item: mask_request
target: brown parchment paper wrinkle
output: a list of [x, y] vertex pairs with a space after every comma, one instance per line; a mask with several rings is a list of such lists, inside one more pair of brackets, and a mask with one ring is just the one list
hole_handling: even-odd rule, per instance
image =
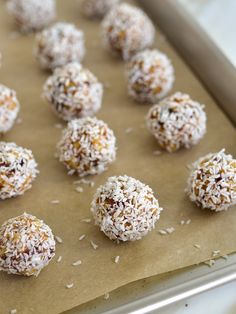
[[[127, 96], [126, 83], [124, 77], [124, 64], [104, 51], [101, 44], [98, 22], [87, 21], [80, 16], [78, 2], [73, 0], [58, 0], [58, 19], [72, 22], [85, 30], [87, 51], [85, 65], [95, 73], [101, 81], [111, 85], [105, 91], [103, 107], [98, 116], [106, 121], [114, 130], [118, 140], [118, 153], [117, 160], [106, 173], [94, 178], [95, 188], [85, 187], [85, 192], [80, 194], [74, 191], [73, 181], [77, 179], [68, 176], [63, 166], [54, 157], [55, 147], [61, 132], [54, 125], [61, 122], [55, 117], [50, 108], [41, 98], [41, 88], [48, 74], [39, 69], [32, 55], [33, 35], [15, 37], [13, 25], [5, 10], [3, 0], [0, 4], [0, 50], [3, 54], [2, 67], [0, 71], [0, 82], [15, 88], [21, 103], [21, 117], [24, 122], [15, 126], [12, 131], [1, 139], [8, 141], [13, 141], [20, 145], [32, 149], [39, 164], [40, 174], [30, 190], [24, 196], [0, 202], [0, 223], [25, 211], [35, 215], [50, 225], [54, 232], [63, 239], [63, 243], [57, 245], [56, 257], [38, 278], [26, 278], [8, 275], [4, 273], [0, 273], [0, 313], [6, 313], [15, 307], [19, 313], [59, 313], [86, 302], [118, 287], [139, 279], [196, 264], [209, 258], [213, 250], [220, 250], [224, 254], [236, 251], [236, 212], [234, 207], [227, 212], [215, 214], [200, 210], [185, 197], [184, 190], [188, 173], [187, 165], [204, 154], [224, 148], [236, 156], [235, 130], [228, 120], [192, 73], [159, 33], [154, 46], [167, 53], [173, 61], [177, 78], [173, 91], [183, 91], [191, 94], [193, 98], [205, 103], [208, 116], [208, 133], [199, 145], [190, 150], [183, 150], [175, 154], [162, 153], [159, 157], [152, 154], [159, 147], [144, 126], [144, 117], [149, 107], [135, 103]], [[164, 210], [155, 230], [140, 242], [117, 245], [106, 238], [94, 225], [81, 222], [81, 219], [90, 217], [90, 203], [96, 188], [106, 180], [108, 176], [126, 174], [149, 184], [154, 190]], [[158, 229], [173, 226], [176, 230], [172, 235], [164, 236], [158, 235]], [[191, 225], [182, 226], [178, 223], [182, 220], [192, 219]], [[78, 259], [82, 259], [82, 265], [77, 268], [70, 265]], [[100, 246], [96, 251], [91, 248], [90, 239]], [[120, 255], [120, 264], [114, 264], [113, 257]], [[53, 205], [49, 202], [55, 199], [61, 200], [59, 205]], [[193, 248], [195, 243], [201, 244], [201, 251]], [[73, 289], [66, 289], [65, 284], [74, 283]], [[64, 256], [61, 263], [56, 262], [58, 255]], [[79, 241], [80, 234], [86, 234], [86, 239]], [[124, 131], [131, 127], [133, 131], [128, 134]]]

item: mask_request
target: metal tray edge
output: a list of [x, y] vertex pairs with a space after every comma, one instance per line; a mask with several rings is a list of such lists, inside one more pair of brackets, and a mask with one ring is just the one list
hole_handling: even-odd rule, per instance
[[150, 15], [154, 21], [167, 37], [170, 42], [196, 74], [207, 88], [211, 95], [215, 98], [222, 109], [227, 115], [234, 125], [236, 125], [236, 91], [235, 87], [236, 77], [236, 69], [219, 48], [204, 31], [201, 27], [185, 9], [182, 4], [175, 0], [136, 0]]

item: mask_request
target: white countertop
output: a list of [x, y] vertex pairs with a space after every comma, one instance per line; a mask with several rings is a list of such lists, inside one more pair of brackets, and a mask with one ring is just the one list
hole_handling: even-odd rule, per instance
[[230, 60], [236, 67], [236, 34], [235, 30], [236, 12], [236, 0], [178, 0], [197, 20], [205, 30], [212, 38], [223, 51]]

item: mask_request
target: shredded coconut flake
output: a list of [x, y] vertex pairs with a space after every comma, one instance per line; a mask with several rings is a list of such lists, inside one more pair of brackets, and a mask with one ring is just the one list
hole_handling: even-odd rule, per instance
[[211, 259], [212, 260], [206, 261], [203, 263], [205, 264], [210, 267], [211, 267], [215, 264], [215, 260]]
[[98, 245], [93, 242], [94, 241], [90, 240], [90, 243], [93, 249], [96, 250], [98, 247]]
[[[74, 169], [70, 169], [68, 172], [69, 177], [70, 176], [75, 174], [76, 170]], [[60, 157], [59, 153], [58, 156]]]
[[108, 300], [110, 296], [109, 293], [107, 293], [104, 295], [104, 299], [107, 300]]
[[66, 287], [68, 289], [70, 289], [74, 287], [74, 283], [69, 283], [71, 284], [67, 284]]
[[182, 220], [180, 221], [180, 225], [188, 225], [192, 222], [191, 219], [187, 219], [189, 220]]
[[167, 233], [167, 231], [162, 229], [158, 230], [158, 232], [162, 235], [166, 235]]
[[173, 227], [169, 227], [165, 229], [162, 229], [158, 230], [159, 234], [163, 235], [172, 234], [175, 230], [175, 228]]
[[91, 219], [89, 218], [84, 218], [86, 219], [82, 219], [81, 222], [90, 223], [91, 223]]
[[80, 260], [75, 261], [72, 265], [74, 266], [78, 266], [82, 264], [82, 261]]
[[62, 260], [62, 256], [59, 256], [57, 260], [57, 263], [60, 263]]
[[171, 227], [167, 228], [166, 227], [166, 231], [168, 234], [172, 234], [175, 230], [175, 228]]
[[219, 257], [220, 255], [220, 250], [214, 250], [212, 253], [212, 257]]
[[83, 193], [84, 189], [81, 187], [79, 186], [75, 188], [76, 192], [81, 193]]
[[81, 241], [87, 236], [84, 234], [79, 237], [79, 241]]
[[156, 156], [162, 155], [161, 154], [163, 153], [159, 150], [157, 150], [152, 153]]
[[82, 178], [82, 179], [74, 181], [73, 184], [77, 185], [84, 184], [89, 186], [92, 187], [94, 186], [94, 181], [87, 180]]
[[55, 236], [56, 241], [60, 244], [63, 243], [62, 237], [61, 239], [59, 236]]
[[125, 132], [127, 134], [131, 133], [133, 130], [133, 129], [134, 128], [130, 127], [126, 129]]
[[49, 203], [54, 204], [59, 204], [61, 202], [58, 200], [53, 200]]
[[116, 256], [114, 260], [115, 263], [118, 264], [120, 260], [120, 256]]

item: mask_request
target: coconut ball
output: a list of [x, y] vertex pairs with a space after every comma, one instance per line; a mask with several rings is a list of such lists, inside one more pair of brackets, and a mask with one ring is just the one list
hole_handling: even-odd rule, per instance
[[72, 174], [76, 173], [81, 177], [88, 175], [92, 175], [99, 174], [106, 170], [108, 165], [114, 161], [116, 157], [116, 139], [112, 130], [102, 121], [95, 118], [86, 117], [79, 119], [75, 119], [69, 122], [67, 127], [64, 131], [61, 140], [58, 145], [59, 155], [59, 160], [65, 165], [68, 170], [68, 174]]
[[10, 130], [13, 126], [14, 124], [20, 109], [20, 105], [18, 100], [16, 96], [16, 92], [13, 90], [5, 86], [0, 84], [0, 133], [5, 133]]
[[56, 13], [56, 9], [55, 0], [7, 0], [7, 6], [10, 13], [13, 17], [20, 30], [23, 32], [30, 32], [37, 31], [42, 29], [50, 23], [55, 17]]
[[8, 220], [0, 227], [0, 270], [7, 272], [8, 274], [12, 274], [30, 276], [37, 276], [44, 267], [48, 265], [48, 264], [55, 254], [55, 240], [50, 227], [41, 220], [31, 215], [25, 213], [22, 215]]
[[110, 177], [104, 185], [99, 187], [94, 197], [91, 207], [92, 212], [95, 220], [95, 224], [99, 226], [102, 232], [112, 240], [121, 241], [133, 241], [138, 240], [145, 236], [150, 231], [155, 228], [155, 224], [160, 217], [161, 208], [159, 206], [158, 200], [156, 199], [152, 190], [149, 186], [131, 177], [124, 175], [126, 176], [118, 176]]
[[93, 74], [88, 70], [84, 68], [78, 63], [74, 62], [75, 63], [70, 63], [62, 67], [55, 70], [52, 76], [49, 77], [44, 86], [44, 98], [51, 104], [54, 111], [59, 117], [67, 121], [77, 118], [94, 115], [101, 107], [103, 92], [103, 86]]
[[52, 70], [58, 67], [62, 66], [66, 64], [74, 61], [81, 62], [85, 54], [84, 35], [83, 31], [77, 28], [72, 24], [59, 22], [48, 28], [44, 30], [36, 36], [35, 53], [37, 59], [40, 65], [44, 69], [48, 69]]
[[162, 98], [166, 96], [171, 89], [173, 85], [174, 79], [174, 69], [170, 60], [166, 55], [162, 53], [157, 50], [146, 50], [135, 55], [127, 65], [128, 87], [128, 93], [136, 100], [140, 102], [156, 103], [158, 101]]
[[86, 17], [91, 18], [102, 18], [106, 14], [116, 5], [121, 1], [119, 0], [83, 0], [81, 8], [82, 12]]
[[31, 185], [34, 180], [39, 172], [37, 169], [37, 164], [35, 160], [31, 150], [26, 149], [16, 145], [15, 143], [0, 142], [0, 199], [4, 200], [5, 199], [18, 196], [19, 195], [23, 195], [27, 190], [31, 188]]
[[181, 147], [188, 148], [198, 143], [204, 135], [206, 131], [206, 120], [207, 120], [203, 105], [191, 99], [189, 95], [178, 92], [165, 99], [158, 104], [153, 106], [149, 111], [146, 120], [148, 129], [155, 137], [161, 147], [172, 153], [180, 149]]
[[105, 17], [102, 23], [102, 29], [105, 46], [111, 51], [121, 56], [125, 60], [127, 60], [136, 53], [152, 45], [154, 40], [155, 33], [155, 29], [150, 19], [142, 10], [138, 8], [125, 3], [123, 3], [114, 7]]
[[220, 211], [227, 210], [231, 206], [236, 204], [236, 161], [230, 154], [226, 154], [224, 149], [216, 153], [211, 153], [197, 160], [192, 166], [190, 176], [188, 180], [187, 193], [191, 201], [195, 202], [199, 206], [215, 211]]

